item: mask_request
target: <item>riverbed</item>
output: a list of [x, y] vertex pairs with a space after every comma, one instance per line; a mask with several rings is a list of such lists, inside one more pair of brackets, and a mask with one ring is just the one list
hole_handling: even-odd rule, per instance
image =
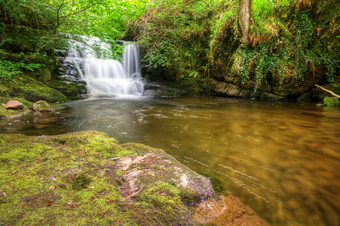
[[20, 118], [0, 122], [0, 133], [19, 133], [29, 135], [50, 135], [85, 130], [95, 130], [102, 131], [115, 138], [121, 143], [130, 142], [138, 142], [164, 150], [192, 169], [211, 178], [217, 189], [224, 193], [233, 193], [270, 223], [274, 225], [340, 225], [340, 108], [317, 107], [313, 104], [287, 104], [259, 103], [246, 100], [223, 98], [183, 97], [181, 98], [110, 98], [90, 99], [66, 103], [64, 108], [51, 113], [37, 114], [28, 114]]

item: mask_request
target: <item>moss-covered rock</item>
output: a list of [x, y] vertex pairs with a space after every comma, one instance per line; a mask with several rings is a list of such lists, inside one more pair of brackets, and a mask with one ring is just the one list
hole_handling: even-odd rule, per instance
[[[206, 186], [207, 179], [192, 172], [161, 150], [138, 144], [119, 145], [115, 139], [107, 137], [104, 133], [93, 131], [84, 131], [82, 132], [53, 136], [28, 137], [30, 136], [1, 134], [0, 139], [0, 224], [110, 224], [133, 225], [188, 225], [190, 220], [190, 213], [183, 201], [191, 200], [198, 195], [195, 189], [188, 189], [183, 183], [183, 186], [177, 184], [176, 180], [191, 183], [189, 178], [182, 181], [182, 175], [177, 175], [178, 170], [194, 176], [193, 180], [197, 182], [202, 181], [202, 187]], [[140, 186], [138, 192], [132, 192], [131, 182], [127, 175], [137, 171], [141, 172], [140, 177], [136, 177]], [[120, 167], [122, 163], [130, 160], [134, 164], [129, 164], [128, 169]], [[154, 177], [147, 174], [147, 169], [155, 172]], [[149, 159], [150, 154], [157, 159]], [[144, 161], [136, 161], [137, 157]], [[175, 167], [172, 173], [170, 167]]]
[[74, 82], [66, 81], [54, 80], [49, 83], [49, 86], [57, 90], [63, 94], [70, 100], [76, 100], [81, 99], [81, 95], [86, 93], [86, 86], [87, 85]]
[[339, 98], [335, 97], [325, 97], [323, 100], [325, 105], [329, 107], [340, 107], [340, 102]]
[[35, 102], [41, 100], [48, 101], [46, 102], [53, 103], [57, 102], [61, 103], [66, 101], [67, 99], [63, 94], [41, 82], [34, 79], [26, 75], [21, 76], [17, 76], [10, 80], [4, 80], [0, 86], [0, 90], [2, 86], [7, 88], [3, 91], [9, 96], [15, 96], [20, 97], [26, 100], [31, 102]]
[[34, 111], [45, 112], [51, 111], [51, 106], [45, 101], [40, 100], [33, 104], [32, 108]]

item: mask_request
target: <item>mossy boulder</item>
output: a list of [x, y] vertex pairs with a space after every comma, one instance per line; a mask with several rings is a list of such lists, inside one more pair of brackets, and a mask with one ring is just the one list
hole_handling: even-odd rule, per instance
[[[213, 194], [209, 180], [191, 171], [173, 158], [167, 155], [161, 150], [138, 144], [131, 144], [120, 145], [115, 139], [107, 137], [105, 133], [93, 131], [85, 131], [54, 136], [29, 137], [31, 136], [0, 134], [0, 223], [5, 225], [20, 224], [93, 224], [98, 225], [107, 224], [130, 225], [188, 225], [190, 221], [190, 212], [184, 203], [188, 200], [199, 200], [199, 191], [204, 193], [202, 188], [209, 188], [209, 197]], [[191, 190], [187, 185], [196, 182], [199, 189], [194, 186]], [[139, 172], [139, 176], [128, 175]], [[184, 175], [177, 175], [180, 171]], [[152, 171], [155, 175], [149, 175]], [[137, 181], [131, 181], [132, 177]], [[135, 188], [139, 189], [136, 193]]]
[[53, 102], [51, 103], [57, 102], [61, 103], [66, 101], [67, 100], [65, 96], [61, 93], [60, 92], [49, 87], [40, 82], [37, 82], [29, 84], [17, 87], [17, 92], [23, 97], [27, 100], [34, 102], [41, 100], [44, 100], [48, 102]]
[[40, 81], [38, 81], [27, 75], [17, 76], [9, 80], [3, 81], [2, 85], [8, 88], [3, 91], [9, 96], [14, 96], [20, 97], [28, 101], [32, 102], [36, 102], [42, 100], [52, 103], [58, 102], [61, 103], [65, 102], [67, 99], [63, 94], [56, 90], [48, 86]]
[[40, 100], [33, 104], [32, 109], [35, 111], [42, 112], [46, 112], [51, 111], [51, 106], [45, 101]]
[[49, 83], [49, 86], [60, 92], [66, 96], [68, 100], [76, 100], [81, 99], [81, 95], [84, 94], [86, 94], [86, 86], [87, 85], [69, 81], [54, 80]]
[[335, 97], [325, 97], [323, 100], [325, 105], [329, 107], [340, 107], [340, 102], [339, 98]]

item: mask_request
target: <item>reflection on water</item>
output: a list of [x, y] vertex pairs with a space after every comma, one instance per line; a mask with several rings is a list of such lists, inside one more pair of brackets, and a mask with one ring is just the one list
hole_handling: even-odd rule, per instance
[[277, 105], [229, 99], [195, 98], [177, 98], [175, 99], [141, 99], [135, 100], [101, 99], [71, 102], [65, 105], [68, 107], [55, 113], [40, 115], [27, 115], [21, 119], [16, 119], [0, 124], [0, 132], [13, 133], [21, 133], [31, 135], [56, 134], [74, 131], [92, 129], [106, 132], [121, 142], [140, 142], [152, 146], [162, 148], [196, 171], [209, 175], [220, 181], [224, 189], [233, 192], [269, 222], [275, 225], [340, 225], [340, 109], [295, 105]]

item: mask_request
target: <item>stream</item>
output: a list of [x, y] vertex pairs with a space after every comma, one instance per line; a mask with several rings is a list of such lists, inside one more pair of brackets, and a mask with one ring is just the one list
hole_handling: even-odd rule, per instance
[[90, 99], [66, 103], [64, 108], [51, 113], [39, 114], [28, 114], [20, 118], [0, 122], [0, 133], [19, 133], [29, 135], [50, 135], [85, 130], [95, 130], [102, 131], [115, 138], [121, 143], [130, 142], [138, 142], [164, 150], [192, 169], [211, 178], [216, 188], [222, 192], [233, 193], [270, 223], [274, 225], [340, 225], [340, 108], [317, 107], [311, 104], [282, 104], [260, 103], [237, 99], [196, 97], [166, 98], [140, 98], [120, 99]]

